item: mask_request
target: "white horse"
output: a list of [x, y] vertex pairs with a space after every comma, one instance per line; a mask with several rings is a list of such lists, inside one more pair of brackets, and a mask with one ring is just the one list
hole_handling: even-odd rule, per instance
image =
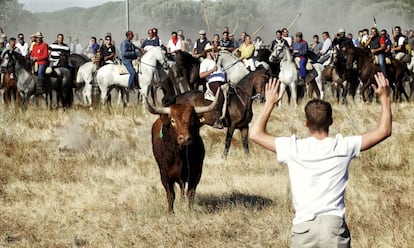
[[86, 106], [91, 106], [92, 102], [92, 90], [94, 75], [96, 71], [96, 63], [92, 61], [89, 61], [79, 67], [76, 77], [76, 83], [79, 84], [85, 83], [84, 87], [79, 89], [82, 89], [82, 96], [83, 104]]
[[240, 60], [234, 54], [224, 50], [220, 50], [218, 54], [216, 59], [218, 64], [226, 74], [227, 78], [227, 81], [229, 81], [231, 85], [235, 85], [239, 82], [246, 76], [250, 73], [250, 72]]
[[[275, 46], [275, 47], [270, 56], [269, 59], [270, 62], [275, 62], [280, 61], [280, 71], [279, 76], [280, 84], [279, 93], [282, 97], [287, 87], [291, 88], [290, 89], [292, 97], [296, 108], [297, 106], [297, 81], [299, 76], [297, 68], [292, 56], [288, 47], [283, 45], [279, 46]], [[279, 101], [279, 107], [283, 106], [282, 105], [282, 101]]]
[[[139, 65], [139, 70], [138, 75], [140, 88], [140, 92], [142, 96], [142, 101], [144, 108], [144, 112], [146, 115], [146, 110], [145, 108], [146, 104], [146, 100], [150, 94], [151, 87], [158, 88], [162, 88], [163, 84], [169, 79], [174, 80], [173, 71], [170, 69], [175, 62], [168, 61], [167, 54], [166, 50], [162, 47], [157, 46], [145, 52], [145, 54], [141, 58]], [[157, 94], [157, 92], [154, 93]]]
[[[275, 47], [270, 56], [269, 61], [274, 63], [276, 60], [280, 60], [280, 68], [279, 79], [281, 83], [280, 90], [280, 94], [283, 94], [287, 86], [290, 88], [295, 105], [297, 107], [297, 96], [296, 98], [297, 87], [296, 83], [299, 79], [298, 67], [293, 58], [289, 50], [286, 46], [280, 45]], [[316, 85], [319, 91], [319, 98], [322, 99], [324, 98], [323, 84], [325, 81], [323, 73], [325, 67], [320, 63], [315, 63], [311, 65], [316, 72], [316, 77], [310, 80], [315, 80]], [[309, 91], [307, 96], [311, 97], [313, 92]], [[279, 103], [279, 108], [281, 105], [281, 100]]]

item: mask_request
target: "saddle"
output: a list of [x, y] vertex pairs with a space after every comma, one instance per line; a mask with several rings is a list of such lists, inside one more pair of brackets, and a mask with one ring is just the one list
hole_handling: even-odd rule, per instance
[[[306, 67], [306, 71], [312, 71], [314, 68], [311, 62], [309, 61], [312, 61], [308, 59], [307, 62]], [[300, 64], [300, 58], [298, 57], [296, 57], [295, 60], [296, 67], [298, 68], [300, 67], [299, 62]]]
[[[385, 61], [387, 65], [390, 65], [391, 63], [391, 59], [389, 57], [385, 57]], [[374, 64], [378, 64], [378, 57], [376, 54], [374, 57]]]
[[[220, 119], [222, 119], [225, 117], [226, 113], [228, 100], [229, 94], [229, 85], [230, 84], [226, 83], [220, 86], [223, 93], [224, 99], [224, 101], [221, 113], [222, 113]], [[210, 88], [208, 82], [206, 85], [206, 92], [204, 93], [204, 97], [206, 100], [213, 101], [215, 100], [215, 96], [213, 92]], [[232, 89], [231, 87], [230, 89]]]
[[[129, 73], [127, 69], [123, 63], [119, 63], [118, 66], [118, 71], [119, 75], [129, 74]], [[132, 63], [135, 70], [135, 71], [139, 71], [138, 70], [139, 63], [137, 59], [135, 60], [133, 60]]]
[[118, 64], [118, 71], [119, 75], [129, 74], [128, 70], [127, 69], [124, 65], [125, 64]]

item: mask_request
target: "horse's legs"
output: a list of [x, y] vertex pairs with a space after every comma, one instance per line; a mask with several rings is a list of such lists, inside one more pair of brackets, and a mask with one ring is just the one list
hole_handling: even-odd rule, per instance
[[223, 153], [223, 157], [226, 158], [228, 154], [230, 146], [231, 146], [231, 142], [232, 138], [235, 128], [235, 127], [231, 125], [231, 126], [228, 127], [226, 135], [225, 146]]
[[289, 87], [292, 93], [293, 103], [294, 101], [294, 106], [296, 107], [298, 106], [297, 93], [296, 83], [294, 82], [292, 83], [291, 83]]
[[107, 96], [108, 94], [108, 88], [106, 87], [100, 87], [101, 93], [101, 103], [104, 104], [105, 104], [108, 98]]
[[249, 154], [248, 137], [248, 131], [249, 131], [248, 127], [246, 127], [241, 129], [240, 128], [242, 141], [244, 151], [247, 156]]
[[[285, 83], [280, 83], [279, 90], [279, 96], [283, 96], [284, 92], [285, 94], [286, 87]], [[282, 106], [282, 97], [278, 104], [278, 107], [281, 108]]]

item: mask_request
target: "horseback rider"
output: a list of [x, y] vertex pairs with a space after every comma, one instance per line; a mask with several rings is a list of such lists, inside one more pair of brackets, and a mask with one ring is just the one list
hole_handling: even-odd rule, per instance
[[[3, 59], [6, 54], [10, 54], [14, 52], [16, 52], [20, 54], [22, 54], [20, 49], [17, 47], [16, 46], [16, 38], [12, 37], [9, 40], [8, 47], [4, 50], [1, 53], [1, 54], [0, 58]], [[14, 72], [11, 72], [10, 75], [10, 79], [14, 79]], [[1, 76], [1, 80], [3, 80], [3, 76], [4, 74], [2, 71]]]
[[207, 44], [210, 44], [210, 41], [206, 38], [206, 34], [205, 30], [200, 30], [199, 33], [199, 39], [197, 39], [192, 50], [192, 54], [194, 57], [199, 58], [202, 56], [203, 51], [204, 51]]
[[57, 36], [56, 41], [49, 46], [49, 51], [50, 59], [49, 57], [50, 64], [52, 67], [56, 67], [58, 65], [59, 61], [61, 55], [65, 54], [69, 55], [70, 53], [70, 49], [68, 45], [63, 42], [64, 40], [64, 35], [60, 33]]
[[396, 26], [394, 29], [395, 33], [394, 38], [394, 48], [392, 49], [395, 53], [395, 59], [402, 60], [405, 56], [407, 51], [405, 46], [406, 44], [406, 38], [401, 32], [401, 28], [400, 26]]
[[221, 49], [226, 50], [230, 52], [232, 52], [234, 49], [234, 45], [233, 41], [229, 39], [229, 33], [228, 31], [224, 31], [222, 34], [223, 36], [221, 40], [220, 39], [218, 48]]
[[19, 33], [18, 36], [16, 46], [21, 52], [21, 53], [24, 57], [29, 58], [29, 45], [28, 43], [24, 41], [24, 37], [23, 33]]
[[329, 52], [332, 48], [332, 41], [330, 37], [329, 32], [326, 31], [322, 33], [322, 37], [324, 41], [323, 42], [322, 48], [320, 51], [320, 57], [317, 62], [322, 64], [329, 59], [330, 55]]
[[273, 51], [276, 46], [280, 46], [283, 45], [287, 47], [289, 47], [289, 45], [287, 41], [285, 40], [287, 39], [282, 38], [282, 32], [281, 30], [277, 30], [275, 34], [276, 37], [275, 40], [272, 41], [270, 50]]
[[38, 65], [38, 79], [36, 87], [36, 94], [38, 94], [43, 93], [45, 89], [44, 90], [45, 73], [47, 66], [48, 68], [49, 62], [48, 45], [43, 40], [43, 36], [41, 32], [36, 32], [34, 35], [35, 39], [35, 43], [31, 52], [31, 60]]
[[[341, 28], [338, 31], [337, 36], [333, 41], [333, 46], [338, 47], [336, 48], [340, 51], [339, 52], [338, 56], [340, 56], [339, 54], [345, 55], [348, 47], [354, 47], [353, 41], [348, 37], [345, 34], [345, 29]], [[343, 57], [345, 57], [344, 55]]]
[[124, 64], [128, 71], [130, 75], [129, 74], [128, 86], [128, 90], [133, 90], [134, 84], [136, 77], [136, 72], [133, 66], [132, 61], [132, 60], [137, 59], [138, 55], [136, 52], [137, 47], [136, 49], [135, 45], [130, 41], [132, 40], [134, 35], [132, 31], [127, 31], [126, 34], [126, 38], [121, 44], [121, 59], [123, 64]]
[[251, 36], [247, 34], [246, 33], [244, 42], [234, 51], [238, 52], [240, 55], [239, 60], [243, 62], [247, 68], [251, 71], [255, 71], [256, 69], [255, 64], [253, 59], [254, 51], [255, 49], [254, 44], [251, 43]]
[[141, 48], [143, 54], [146, 50], [147, 51], [156, 46], [160, 46], [161, 44], [160, 40], [159, 39], [154, 31], [154, 29], [149, 29], [148, 32], [148, 38], [142, 43]]
[[300, 83], [305, 84], [306, 72], [306, 64], [308, 60], [307, 54], [308, 50], [308, 43], [303, 39], [303, 35], [302, 32], [297, 32], [295, 36], [295, 41], [292, 46], [293, 48], [293, 54], [292, 54], [294, 58], [298, 58], [300, 59], [299, 63], [300, 79]]
[[378, 30], [376, 27], [372, 27], [374, 28], [371, 28], [371, 35], [368, 39], [367, 44], [370, 49], [372, 54], [376, 56], [378, 59], [378, 64], [384, 76], [387, 77], [386, 71], [385, 56], [386, 45], [385, 44], [385, 37], [379, 35]]
[[111, 36], [107, 35], [105, 37], [105, 43], [101, 48], [104, 61], [105, 64], [110, 63], [110, 64], [114, 64], [115, 62], [116, 51], [115, 47], [112, 43], [112, 39]]
[[[200, 65], [199, 74], [200, 78], [206, 79], [207, 83], [207, 88], [211, 90], [215, 95], [217, 91], [221, 86], [221, 85], [226, 83], [226, 78], [224, 73], [221, 67], [216, 64], [215, 60], [216, 56], [215, 52], [219, 51], [209, 44], [208, 43], [205, 47], [203, 52], [200, 56], [207, 56], [202, 61]], [[223, 124], [221, 118], [224, 101], [224, 94], [220, 91], [217, 103], [215, 109], [215, 122], [213, 127], [221, 129], [223, 128]]]

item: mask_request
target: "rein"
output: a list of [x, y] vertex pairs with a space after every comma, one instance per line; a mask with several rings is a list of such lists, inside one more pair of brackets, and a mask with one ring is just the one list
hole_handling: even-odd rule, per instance
[[[240, 61], [236, 59], [236, 61], [228, 66], [227, 67], [223, 67], [222, 69], [224, 73], [226, 71], [228, 70], [234, 66]], [[220, 54], [219, 52], [215, 60], [215, 61], [217, 65], [218, 59], [218, 58], [220, 55]]]

